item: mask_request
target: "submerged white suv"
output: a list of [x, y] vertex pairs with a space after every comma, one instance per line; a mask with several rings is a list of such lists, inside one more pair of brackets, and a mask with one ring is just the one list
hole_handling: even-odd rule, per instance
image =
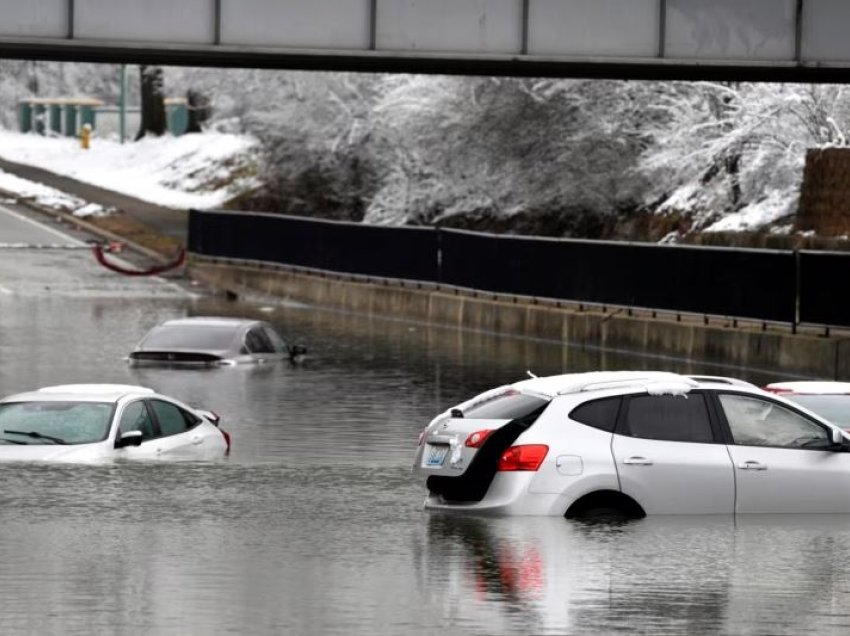
[[437, 416], [421, 433], [413, 468], [428, 486], [426, 508], [507, 514], [584, 516], [602, 510], [640, 517], [646, 514], [850, 513], [850, 438], [839, 428], [802, 407], [748, 383], [730, 378], [686, 376], [663, 372], [592, 372], [529, 379], [488, 391]]

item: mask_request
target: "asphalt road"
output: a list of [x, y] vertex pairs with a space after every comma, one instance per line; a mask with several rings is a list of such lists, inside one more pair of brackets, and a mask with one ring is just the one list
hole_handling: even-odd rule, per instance
[[[96, 238], [51, 218], [13, 204], [0, 204], [0, 295], [7, 296], [24, 295], [28, 296], [39, 295], [83, 297], [125, 296], [130, 297], [188, 297], [194, 295], [182, 286], [159, 277], [128, 277], [109, 271], [97, 263], [86, 240]], [[138, 268], [117, 255], [109, 255], [110, 260], [131, 269]]]

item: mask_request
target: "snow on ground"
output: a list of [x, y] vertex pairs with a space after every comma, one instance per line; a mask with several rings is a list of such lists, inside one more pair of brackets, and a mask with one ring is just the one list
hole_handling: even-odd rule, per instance
[[6, 172], [0, 171], [0, 191], [16, 195], [18, 198], [31, 200], [39, 205], [72, 213], [78, 216], [103, 215], [111, 212], [96, 204], [88, 204], [83, 200], [42, 184], [19, 178]]
[[[194, 208], [205, 209], [218, 207], [238, 194], [257, 187], [256, 163], [259, 152], [259, 142], [252, 137], [213, 132], [180, 136], [147, 137], [139, 141], [122, 144], [116, 140], [93, 138], [90, 150], [84, 150], [75, 138], [51, 137], [0, 130], [0, 157], [10, 161], [30, 165], [159, 205], [181, 209]], [[10, 175], [3, 175], [0, 188], [7, 189], [2, 185]]]
[[793, 192], [778, 190], [770, 190], [762, 200], [751, 203], [735, 213], [731, 213], [703, 230], [707, 232], [737, 232], [758, 230], [796, 213], [797, 200]]

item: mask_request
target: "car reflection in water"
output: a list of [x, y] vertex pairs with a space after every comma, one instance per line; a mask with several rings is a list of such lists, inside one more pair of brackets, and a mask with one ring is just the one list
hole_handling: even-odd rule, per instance
[[[593, 524], [550, 518], [488, 518], [434, 514], [429, 518], [423, 552], [418, 564], [429, 591], [442, 590], [446, 598], [434, 605], [449, 608], [458, 627], [472, 627], [490, 633], [528, 633], [541, 634], [630, 632], [659, 634], [752, 632], [793, 634], [811, 630], [820, 623], [836, 629], [835, 603], [844, 602], [850, 579], [844, 565], [850, 557], [850, 515], [659, 516], [616, 524]], [[843, 633], [850, 621], [845, 617], [839, 632]]]

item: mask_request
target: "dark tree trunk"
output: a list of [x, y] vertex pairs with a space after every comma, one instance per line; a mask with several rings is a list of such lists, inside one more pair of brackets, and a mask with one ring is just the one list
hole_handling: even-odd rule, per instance
[[211, 118], [211, 106], [209, 96], [194, 90], [188, 90], [187, 95], [188, 121], [187, 133], [197, 133], [202, 132], [202, 125]]
[[141, 125], [135, 140], [139, 140], [147, 134], [152, 134], [158, 136], [164, 134], [166, 130], [166, 117], [163, 90], [163, 71], [161, 67], [153, 66], [140, 66], [141, 86]]

